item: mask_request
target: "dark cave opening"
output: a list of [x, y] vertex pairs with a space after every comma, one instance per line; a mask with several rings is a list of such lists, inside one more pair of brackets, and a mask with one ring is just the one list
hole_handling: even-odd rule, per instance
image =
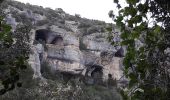
[[56, 35], [54, 39], [52, 40], [50, 44], [60, 45], [63, 44], [63, 37], [59, 35]]
[[41, 42], [39, 41], [44, 41], [46, 43], [47, 42], [48, 34], [50, 31], [46, 29], [38, 29], [40, 30], [36, 30], [35, 39], [35, 40]]
[[[103, 75], [103, 68], [100, 66], [92, 66], [96, 68], [91, 72], [91, 77], [95, 78], [98, 77], [99, 77]], [[97, 76], [96, 77], [96, 75], [97, 75]], [[98, 75], [99, 75], [100, 76], [98, 76]]]
[[93, 78], [94, 84], [98, 84], [102, 85], [103, 83], [103, 70], [102, 66], [95, 65], [91, 66], [95, 68], [91, 73], [91, 77]]
[[103, 83], [103, 67], [98, 65], [92, 65], [88, 71], [87, 70], [86, 74], [85, 78], [86, 76], [86, 80], [87, 82], [85, 83], [90, 84], [98, 84], [102, 85]]
[[60, 35], [56, 35], [56, 33], [51, 31], [47, 29], [38, 29], [40, 30], [36, 30], [35, 39], [35, 41], [40, 43], [44, 42], [45, 44], [49, 44], [62, 45], [63, 43], [63, 37]]

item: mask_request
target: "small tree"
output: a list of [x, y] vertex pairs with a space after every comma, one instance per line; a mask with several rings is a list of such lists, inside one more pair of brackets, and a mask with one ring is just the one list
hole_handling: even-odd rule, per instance
[[[120, 28], [121, 32], [121, 40], [120, 45], [125, 45], [127, 48], [127, 52], [123, 62], [124, 66], [124, 73], [129, 80], [128, 91], [121, 92], [124, 98], [124, 99], [137, 100], [168, 100], [170, 97], [170, 81], [169, 62], [169, 56], [165, 51], [169, 52], [168, 49], [170, 44], [169, 33], [170, 27], [169, 29], [170, 18], [169, 16], [170, 12], [169, 8], [170, 4], [169, 0], [126, 0], [127, 6], [123, 7], [119, 2], [121, 0], [113, 0], [117, 5], [119, 12], [118, 16], [114, 15], [112, 11], [108, 15], [113, 18], [116, 25]], [[141, 45], [137, 46], [137, 41], [142, 41]]]
[[27, 61], [29, 54], [29, 45], [28, 47], [29, 38], [28, 34], [29, 30], [28, 27], [23, 26], [19, 26], [18, 29], [16, 29], [15, 33], [12, 33], [11, 30], [12, 29], [11, 26], [7, 25], [4, 20], [3, 17], [0, 17], [0, 84], [1, 82], [0, 89], [0, 95], [1, 95], [15, 88], [15, 86], [21, 87], [22, 85], [20, 81], [19, 83], [20, 76], [20, 72], [27, 67]]

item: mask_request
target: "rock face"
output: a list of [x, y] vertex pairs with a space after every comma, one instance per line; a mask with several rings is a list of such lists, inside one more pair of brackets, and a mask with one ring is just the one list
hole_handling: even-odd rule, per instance
[[[119, 47], [119, 48], [113, 46], [109, 43], [107, 39], [108, 33], [105, 28], [109, 25], [104, 22], [95, 20], [91, 20], [70, 15], [66, 13], [61, 9], [53, 10], [49, 8], [44, 8], [37, 6], [32, 6], [29, 4], [24, 4], [16, 2], [8, 1], [8, 5], [4, 6], [4, 11], [8, 11], [12, 15], [8, 15], [7, 19], [6, 19], [8, 23], [12, 25], [14, 30], [17, 24], [22, 24], [31, 25], [33, 28], [29, 35], [31, 39], [30, 46], [32, 49], [32, 54], [30, 54], [30, 59], [29, 61], [31, 66], [34, 71], [33, 77], [35, 78], [39, 77], [42, 78], [41, 67], [45, 61], [48, 65], [48, 69], [50, 69], [50, 73], [55, 74], [59, 72], [63, 72], [70, 73], [74, 75], [81, 75], [91, 77], [93, 80], [96, 76], [98, 72], [104, 81], [108, 79], [108, 75], [112, 75], [113, 78], [119, 80], [123, 75], [122, 69], [123, 49]], [[120, 41], [117, 35], [116, 41]], [[37, 44], [41, 44], [38, 47]]]

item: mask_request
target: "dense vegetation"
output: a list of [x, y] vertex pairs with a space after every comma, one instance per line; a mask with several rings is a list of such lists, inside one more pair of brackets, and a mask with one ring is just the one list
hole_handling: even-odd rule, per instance
[[[28, 31], [29, 33], [29, 28], [25, 26], [18, 26], [15, 32], [12, 32], [12, 27], [6, 24], [5, 20], [4, 19], [3, 11], [1, 9], [0, 16], [1, 14], [0, 19], [0, 83], [0, 95], [4, 94], [5, 93], [8, 91], [13, 90], [16, 86], [21, 87], [22, 85], [22, 83], [20, 81], [20, 72], [27, 67], [27, 61], [29, 52], [29, 48], [28, 43], [29, 39], [27, 35]], [[2, 6], [3, 5], [0, 5], [0, 9]], [[1, 1], [0, 3], [2, 3], [2, 0]]]
[[[170, 0], [126, 0], [126, 5], [122, 6], [118, 0], [114, 0], [114, 2], [117, 6], [119, 12], [118, 15], [114, 15], [112, 10], [109, 15], [119, 27], [121, 31], [121, 37], [122, 41], [118, 44], [127, 47], [127, 52], [123, 62], [124, 66], [124, 73], [129, 80], [128, 89], [122, 89], [122, 94], [125, 100], [169, 100], [170, 96], [170, 78], [169, 65], [170, 67], [169, 60], [170, 56], [169, 54], [170, 40], [169, 36], [170, 24], [169, 26], [170, 20], [170, 10], [169, 8], [170, 4]], [[114, 41], [111, 42], [114, 44]]]

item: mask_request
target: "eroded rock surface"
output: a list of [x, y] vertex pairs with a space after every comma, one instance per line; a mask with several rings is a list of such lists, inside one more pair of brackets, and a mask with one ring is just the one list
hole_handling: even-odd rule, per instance
[[[31, 39], [30, 45], [32, 49], [32, 54], [30, 54], [30, 58], [29, 62], [34, 72], [33, 78], [43, 77], [41, 71], [41, 67], [44, 63], [44, 62], [48, 64], [48, 68], [52, 74], [56, 74], [58, 72], [65, 72], [73, 74], [86, 75], [89, 77], [96, 77], [97, 74], [101, 74], [102, 80], [108, 80], [108, 75], [112, 75], [112, 78], [118, 80], [123, 76], [122, 67], [123, 54], [124, 52], [121, 47], [115, 47], [110, 44], [107, 39], [108, 33], [106, 29], [108, 25], [107, 23], [100, 21], [87, 19], [70, 15], [66, 13], [60, 9], [53, 10], [49, 8], [44, 8], [37, 6], [32, 6], [28, 4], [24, 5], [24, 4], [17, 5], [16, 3], [9, 2], [4, 8], [4, 12], [10, 12], [10, 14], [7, 14], [7, 22], [12, 25], [14, 31], [18, 24], [22, 24], [31, 25], [33, 28], [29, 35]], [[116, 42], [120, 41], [119, 35], [120, 35], [119, 31], [115, 35], [114, 39]], [[42, 51], [36, 49], [38, 44], [42, 44], [38, 46]], [[20, 6], [25, 6], [22, 10]]]

